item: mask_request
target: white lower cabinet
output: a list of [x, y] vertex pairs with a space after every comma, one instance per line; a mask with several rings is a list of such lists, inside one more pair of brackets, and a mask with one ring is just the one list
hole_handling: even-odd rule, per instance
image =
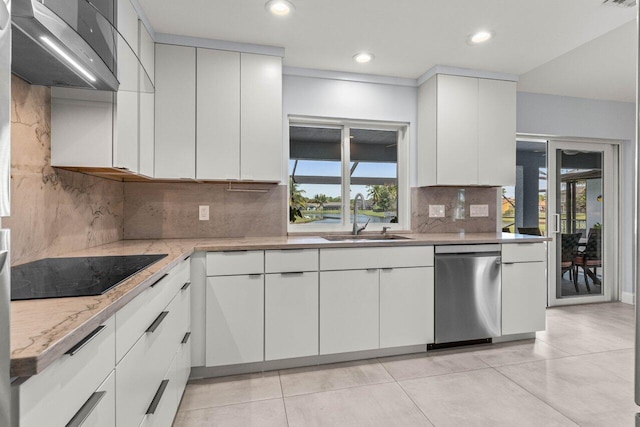
[[259, 274], [232, 276], [216, 276], [207, 278], [206, 297], [206, 366], [219, 366], [264, 361], [264, 274]]
[[415, 268], [392, 268], [380, 270], [380, 348], [396, 347], [432, 343], [434, 339], [434, 267], [417, 267]]
[[[547, 294], [545, 262], [526, 262], [502, 264], [502, 334], [506, 335], [535, 332], [545, 329], [546, 299]], [[503, 254], [504, 248], [508, 245], [503, 245]]]
[[379, 348], [379, 269], [374, 269], [366, 270], [324, 271], [320, 272], [320, 354], [340, 353], [375, 349]]
[[267, 274], [265, 280], [265, 360], [273, 360], [318, 355], [318, 272], [306, 272], [302, 273], [291, 273]]

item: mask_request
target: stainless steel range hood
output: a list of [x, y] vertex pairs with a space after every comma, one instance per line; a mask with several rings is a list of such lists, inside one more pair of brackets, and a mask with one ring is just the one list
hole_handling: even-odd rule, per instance
[[32, 84], [38, 85], [86, 88], [108, 91], [118, 91], [119, 82], [116, 78], [116, 43], [118, 34], [113, 25], [113, 2], [101, 2], [108, 9], [106, 14], [95, 6], [101, 1], [73, 0], [12, 0], [12, 72]]

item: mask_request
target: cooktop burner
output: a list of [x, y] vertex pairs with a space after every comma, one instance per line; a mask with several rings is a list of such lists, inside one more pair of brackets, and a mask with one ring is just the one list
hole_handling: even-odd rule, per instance
[[102, 294], [141, 270], [167, 256], [166, 254], [113, 256], [66, 258], [48, 258], [17, 266], [11, 268], [11, 300], [21, 300], [79, 296], [90, 296]]

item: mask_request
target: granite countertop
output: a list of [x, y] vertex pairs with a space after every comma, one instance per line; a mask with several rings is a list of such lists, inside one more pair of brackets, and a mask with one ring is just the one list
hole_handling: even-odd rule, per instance
[[11, 302], [11, 377], [25, 377], [39, 373], [169, 270], [177, 265], [195, 251], [248, 250], [347, 247], [498, 243], [514, 243], [537, 242], [551, 240], [544, 237], [497, 233], [443, 233], [439, 234], [402, 234], [410, 239], [366, 242], [349, 242], [329, 241], [317, 236], [294, 236], [251, 238], [191, 239], [126, 240], [61, 255], [61, 257], [148, 254], [166, 253], [168, 256], [146, 268], [104, 294], [97, 296], [15, 301]]

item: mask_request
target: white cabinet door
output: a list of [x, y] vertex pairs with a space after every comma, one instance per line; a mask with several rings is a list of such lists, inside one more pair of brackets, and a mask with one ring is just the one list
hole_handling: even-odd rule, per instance
[[479, 127], [478, 108], [478, 79], [474, 78], [445, 75], [437, 75], [437, 185], [476, 185], [478, 178], [478, 131]]
[[265, 284], [265, 360], [273, 360], [298, 357], [318, 355], [318, 272], [308, 272], [306, 273], [292, 273], [270, 274], [266, 275]]
[[382, 269], [380, 273], [380, 348], [405, 346], [432, 343], [434, 339], [434, 271], [433, 267]]
[[207, 306], [206, 319], [206, 366], [218, 366], [263, 361], [264, 327], [264, 275], [246, 275], [241, 276], [207, 277], [206, 302]]
[[[119, 33], [126, 41], [130, 45], [132, 50], [137, 53], [138, 51], [138, 16], [132, 4], [129, 0], [117, 0], [117, 28]], [[118, 62], [120, 61], [120, 57], [118, 57]]]
[[139, 96], [137, 92], [120, 90], [116, 94], [115, 119], [114, 161], [113, 167], [124, 169], [136, 173], [139, 169], [139, 137], [138, 133], [139, 115]]
[[155, 150], [154, 129], [155, 125], [154, 112], [154, 107], [155, 97], [154, 93], [140, 93], [139, 98], [139, 168], [138, 172], [143, 175], [150, 177], [154, 177], [154, 160]]
[[152, 84], [154, 83], [155, 49], [154, 42], [142, 21], [139, 21], [139, 55], [140, 61], [144, 69]]
[[515, 185], [516, 148], [515, 144], [516, 132], [516, 83], [509, 81], [479, 79], [479, 118], [478, 185], [504, 186]]
[[242, 53], [241, 58], [241, 168], [241, 180], [280, 181], [283, 170], [282, 165], [283, 148], [282, 125], [282, 61], [279, 57]]
[[379, 269], [363, 270], [320, 272], [320, 354], [340, 353], [375, 349], [379, 348]]
[[502, 334], [506, 335], [524, 333], [528, 333], [545, 329], [546, 296], [546, 277], [545, 262], [502, 264]]
[[196, 69], [195, 48], [160, 44], [156, 44], [155, 91], [155, 177], [168, 179], [195, 178], [195, 149], [196, 89]]
[[203, 179], [236, 180], [240, 179], [240, 53], [197, 48], [197, 179]]

